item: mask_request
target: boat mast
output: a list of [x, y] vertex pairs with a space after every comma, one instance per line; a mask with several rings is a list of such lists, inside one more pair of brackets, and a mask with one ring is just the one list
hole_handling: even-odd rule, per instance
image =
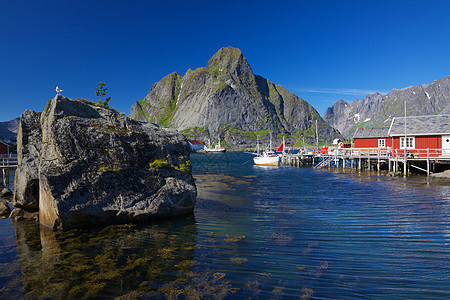
[[315, 122], [316, 126], [316, 146], [318, 153], [319, 151], [319, 141], [318, 132], [317, 121], [318, 121], [316, 118]]
[[259, 136], [257, 136], [257, 154], [259, 157]]
[[269, 150], [271, 153], [272, 149], [272, 132], [270, 132], [269, 135], [270, 135]]

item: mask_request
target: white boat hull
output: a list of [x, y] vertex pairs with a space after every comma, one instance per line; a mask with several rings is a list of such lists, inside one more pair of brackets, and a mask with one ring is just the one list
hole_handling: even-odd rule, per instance
[[208, 153], [217, 152], [226, 152], [226, 149], [224, 148], [205, 148], [204, 151]]
[[270, 166], [278, 166], [279, 164], [279, 157], [277, 156], [257, 156], [259, 157], [254, 157], [253, 160], [255, 164], [255, 165]]

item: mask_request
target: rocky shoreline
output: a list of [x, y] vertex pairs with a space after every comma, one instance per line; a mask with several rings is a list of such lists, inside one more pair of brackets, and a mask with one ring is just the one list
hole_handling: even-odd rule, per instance
[[450, 170], [445, 170], [447, 171], [436, 173], [430, 174], [430, 177], [435, 178], [450, 179]]

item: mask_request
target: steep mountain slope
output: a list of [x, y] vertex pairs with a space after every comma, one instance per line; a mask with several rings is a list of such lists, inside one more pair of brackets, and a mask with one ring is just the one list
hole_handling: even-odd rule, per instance
[[328, 108], [323, 117], [326, 122], [341, 132], [344, 136], [349, 137], [353, 134], [357, 127], [366, 126], [376, 126], [388, 124], [392, 117], [404, 115], [404, 104], [406, 100], [407, 111], [407, 115], [423, 115], [446, 114], [450, 114], [450, 75], [444, 78], [436, 80], [433, 83], [413, 86], [402, 89], [394, 89], [386, 95], [378, 94], [368, 95], [361, 100], [356, 100], [350, 104], [342, 100], [337, 101], [333, 106]]
[[335, 130], [325, 123], [314, 108], [305, 101], [283, 88], [258, 75], [254, 75], [250, 66], [240, 50], [232, 47], [227, 47], [219, 50], [209, 61], [206, 67], [193, 70], [189, 69], [184, 76], [174, 73], [168, 75], [158, 82], [154, 84], [146, 97], [132, 106], [130, 117], [138, 120], [152, 122], [179, 130], [187, 136], [204, 140], [222, 138], [229, 146], [238, 147], [245, 147], [255, 144], [256, 136], [267, 135], [270, 130], [279, 138], [284, 135], [293, 142], [296, 137], [303, 133], [308, 141], [312, 142], [315, 138], [315, 120], [318, 120], [320, 141], [329, 140], [338, 135]]
[[4, 122], [0, 122], [0, 140], [11, 140], [16, 138], [19, 122], [20, 118], [17, 118], [12, 120]]

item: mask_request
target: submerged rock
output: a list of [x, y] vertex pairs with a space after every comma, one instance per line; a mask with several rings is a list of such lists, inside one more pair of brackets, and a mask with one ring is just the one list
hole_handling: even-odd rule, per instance
[[5, 187], [0, 191], [0, 198], [6, 197], [10, 197], [12, 195], [12, 191], [9, 188]]
[[5, 217], [9, 216], [10, 212], [11, 212], [11, 210], [8, 204], [3, 201], [0, 201], [0, 217]]
[[185, 137], [178, 132], [152, 124], [138, 122], [109, 110], [69, 99], [58, 95], [51, 102], [41, 117], [42, 136], [39, 163], [39, 219], [42, 225], [55, 229], [65, 229], [89, 225], [134, 222], [182, 215], [193, 212], [197, 192], [190, 168], [189, 153], [189, 146]]
[[14, 188], [15, 186], [15, 192], [13, 202], [14, 206], [30, 211], [38, 211], [39, 207], [39, 179], [38, 181], [40, 151], [42, 138], [42, 134], [40, 121], [41, 113], [28, 110], [26, 110], [20, 118], [17, 138], [18, 162], [19, 166], [16, 170]]
[[38, 221], [39, 219], [39, 213], [37, 212], [28, 212], [21, 208], [17, 208], [13, 209], [9, 216], [10, 219], [14, 221], [31, 220]]

